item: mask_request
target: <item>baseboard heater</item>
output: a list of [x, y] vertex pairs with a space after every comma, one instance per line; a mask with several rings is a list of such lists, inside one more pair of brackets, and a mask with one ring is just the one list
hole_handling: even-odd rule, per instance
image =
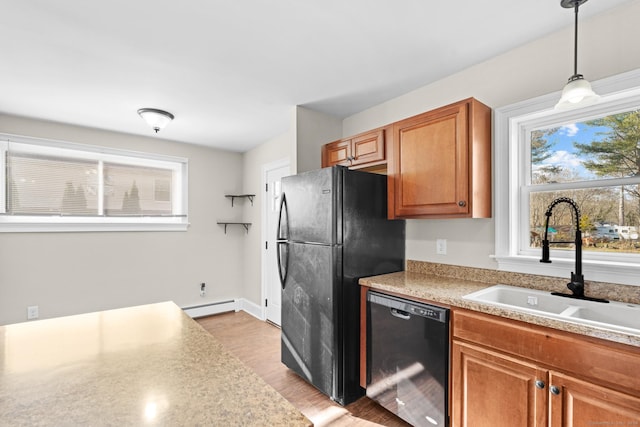
[[225, 300], [227, 301], [222, 301], [206, 304], [182, 308], [185, 313], [191, 317], [194, 318], [202, 317], [226, 312], [235, 311], [239, 311], [238, 305], [236, 300]]

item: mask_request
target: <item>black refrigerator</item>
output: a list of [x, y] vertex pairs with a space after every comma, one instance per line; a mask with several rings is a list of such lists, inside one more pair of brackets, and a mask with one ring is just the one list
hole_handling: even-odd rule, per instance
[[358, 278], [404, 270], [405, 255], [405, 224], [403, 220], [387, 220], [387, 176], [350, 170], [340, 165], [283, 178], [277, 241], [278, 268], [282, 287], [281, 316], [281, 358], [283, 363], [336, 402], [345, 405], [364, 395], [364, 391], [359, 385], [360, 292]]

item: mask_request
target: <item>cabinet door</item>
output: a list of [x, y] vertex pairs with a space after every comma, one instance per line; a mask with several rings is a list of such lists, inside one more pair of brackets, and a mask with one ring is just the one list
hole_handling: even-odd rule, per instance
[[466, 217], [483, 218], [491, 216], [491, 165], [490, 108], [473, 99], [469, 99], [394, 123], [391, 148], [388, 153], [389, 175], [389, 218], [445, 218]]
[[341, 140], [326, 144], [322, 146], [322, 168], [337, 165], [350, 166], [351, 148], [351, 139], [346, 140]]
[[[546, 388], [547, 372], [533, 365], [474, 346], [454, 341], [452, 347], [452, 425], [462, 427], [508, 427], [545, 426], [547, 419], [546, 409], [547, 405], [547, 393]], [[536, 385], [537, 380], [542, 382]]]
[[635, 426], [640, 425], [640, 398], [622, 393], [603, 387], [585, 382], [556, 372], [550, 372], [550, 414], [552, 427], [607, 426]]
[[353, 137], [351, 141], [352, 165], [358, 165], [385, 160], [384, 135], [384, 131], [382, 130], [372, 132]]
[[398, 216], [411, 216], [429, 214], [466, 214], [468, 210], [468, 188], [469, 176], [467, 140], [467, 112], [466, 103], [422, 115], [396, 123], [393, 128], [394, 136], [394, 162], [400, 174], [395, 174], [396, 212]]

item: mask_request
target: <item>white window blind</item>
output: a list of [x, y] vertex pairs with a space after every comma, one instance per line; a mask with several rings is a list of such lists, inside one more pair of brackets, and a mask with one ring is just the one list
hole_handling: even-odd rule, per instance
[[186, 159], [60, 142], [10, 136], [4, 136], [0, 149], [4, 173], [2, 177], [3, 190], [0, 195], [5, 195], [0, 202], [0, 231], [59, 231], [61, 226], [64, 230], [112, 229], [125, 230], [166, 229], [173, 230], [186, 228], [186, 183], [187, 163]]

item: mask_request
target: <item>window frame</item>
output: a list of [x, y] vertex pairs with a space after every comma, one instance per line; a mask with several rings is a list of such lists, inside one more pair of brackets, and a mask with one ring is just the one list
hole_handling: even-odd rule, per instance
[[[530, 130], [543, 126], [580, 121], [640, 106], [640, 69], [593, 82], [593, 89], [602, 96], [600, 102], [592, 106], [575, 110], [555, 111], [554, 106], [560, 96], [558, 92], [499, 108], [494, 111], [494, 125], [495, 145], [494, 149], [495, 225], [495, 256], [499, 270], [531, 274], [566, 277], [574, 270], [574, 251], [551, 250], [552, 264], [540, 263], [541, 251], [533, 250], [522, 244], [529, 237], [520, 225], [525, 220], [528, 231], [529, 209], [528, 192], [522, 192], [521, 183], [526, 183], [526, 162], [530, 162], [530, 154], [520, 142], [530, 137]], [[583, 269], [586, 280], [614, 283], [640, 285], [640, 256], [632, 254], [611, 254], [583, 252]], [[608, 180], [608, 184], [625, 179]]]
[[[0, 133], [0, 168], [3, 172], [0, 178], [0, 232], [79, 232], [102, 231], [185, 231], [188, 227], [188, 159], [186, 158], [76, 143], [57, 140], [24, 136], [4, 133]], [[175, 171], [174, 180], [171, 185], [175, 192], [172, 201], [172, 211], [180, 214], [168, 216], [148, 216], [131, 217], [107, 216], [17, 215], [6, 215], [6, 155], [10, 144], [15, 144], [21, 151], [58, 156], [62, 153], [67, 157], [96, 162], [100, 165], [104, 163], [115, 163], [123, 165], [157, 167]], [[99, 196], [99, 206], [103, 206]], [[102, 187], [98, 190], [102, 194]]]

